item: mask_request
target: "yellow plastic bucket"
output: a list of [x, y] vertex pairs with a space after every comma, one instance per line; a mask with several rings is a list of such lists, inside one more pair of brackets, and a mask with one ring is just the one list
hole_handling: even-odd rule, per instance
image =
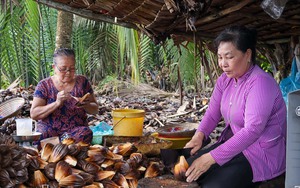
[[143, 126], [144, 122], [145, 112], [144, 110], [132, 109], [117, 109], [112, 111], [114, 136], [142, 136], [143, 134]]

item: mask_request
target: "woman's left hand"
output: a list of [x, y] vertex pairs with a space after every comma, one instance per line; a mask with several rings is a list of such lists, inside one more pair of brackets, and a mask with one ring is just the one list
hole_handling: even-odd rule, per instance
[[77, 103], [77, 108], [81, 108], [85, 110], [87, 113], [92, 114], [97, 114], [98, 112], [98, 104], [94, 95], [92, 93], [91, 95], [84, 100], [84, 101]]
[[185, 175], [186, 175], [187, 178], [186, 181], [189, 182], [195, 181], [204, 173], [215, 163], [216, 163], [214, 159], [213, 158], [210, 153], [207, 153], [194, 160], [192, 164], [188, 169]]

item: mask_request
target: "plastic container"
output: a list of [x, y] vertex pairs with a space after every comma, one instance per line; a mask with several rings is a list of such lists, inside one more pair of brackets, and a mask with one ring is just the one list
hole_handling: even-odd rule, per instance
[[110, 135], [112, 134], [110, 133], [103, 133], [105, 134], [101, 134], [93, 135], [93, 138], [91, 144], [94, 145], [98, 144], [102, 144], [103, 140], [103, 136]]
[[142, 136], [143, 134], [143, 126], [144, 122], [145, 112], [144, 110], [132, 109], [117, 109], [112, 111], [114, 136]]
[[93, 136], [91, 144], [93, 145], [98, 144], [102, 144], [103, 140], [103, 136], [108, 135], [113, 135], [113, 133], [112, 126], [107, 124], [106, 122], [100, 122], [99, 124], [94, 126], [90, 126], [91, 131], [92, 129], [93, 135]]

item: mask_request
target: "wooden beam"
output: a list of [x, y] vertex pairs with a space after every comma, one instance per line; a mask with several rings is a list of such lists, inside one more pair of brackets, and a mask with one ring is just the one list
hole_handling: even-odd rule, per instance
[[121, 26], [138, 30], [138, 27], [134, 24], [128, 22], [116, 20], [118, 21], [115, 22], [115, 18], [111, 16], [102, 14], [99, 13], [99, 14], [93, 12], [89, 10], [73, 8], [73, 7], [60, 3], [49, 0], [36, 0], [38, 3], [46, 5], [46, 6], [54, 8], [60, 10], [72, 13], [80, 16], [86, 18], [98, 21], [109, 23]]
[[274, 40], [276, 39], [276, 40], [289, 37], [292, 36], [299, 36], [300, 30], [300, 29], [292, 29], [288, 31], [285, 30], [281, 30], [283, 31], [278, 30], [275, 32], [263, 35], [264, 36], [259, 36], [262, 41], [270, 40]]
[[279, 43], [277, 44], [285, 43], [289, 43], [290, 41], [290, 37], [285, 38], [271, 40], [268, 40], [264, 41], [265, 43], [270, 44], [274, 44]]
[[244, 17], [251, 18], [249, 19], [254, 18], [258, 19], [257, 18], [261, 20], [266, 21], [266, 20], [272, 22], [272, 23], [276, 22], [285, 24], [289, 24], [297, 26], [300, 26], [300, 21], [298, 20], [288, 19], [282, 18], [276, 19], [276, 20], [270, 17], [271, 16], [266, 16], [257, 14], [255, 15], [243, 12], [239, 12], [241, 13], [237, 13], [236, 15], [241, 18]]
[[255, 2], [255, 0], [244, 0], [234, 6], [231, 7], [215, 13], [205, 17], [203, 17], [197, 20], [195, 24], [196, 25], [198, 26], [198, 24], [201, 25], [201, 24], [209, 22], [224, 16], [229, 14], [233, 12], [235, 12], [239, 10], [250, 3]]

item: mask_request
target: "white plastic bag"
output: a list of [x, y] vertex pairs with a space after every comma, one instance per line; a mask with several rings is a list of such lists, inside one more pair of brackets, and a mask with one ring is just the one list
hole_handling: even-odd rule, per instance
[[284, 9], [285, 5], [287, 1], [288, 0], [263, 0], [261, 4], [261, 6], [264, 10], [265, 12], [269, 14], [272, 18], [277, 19], [280, 17]]

